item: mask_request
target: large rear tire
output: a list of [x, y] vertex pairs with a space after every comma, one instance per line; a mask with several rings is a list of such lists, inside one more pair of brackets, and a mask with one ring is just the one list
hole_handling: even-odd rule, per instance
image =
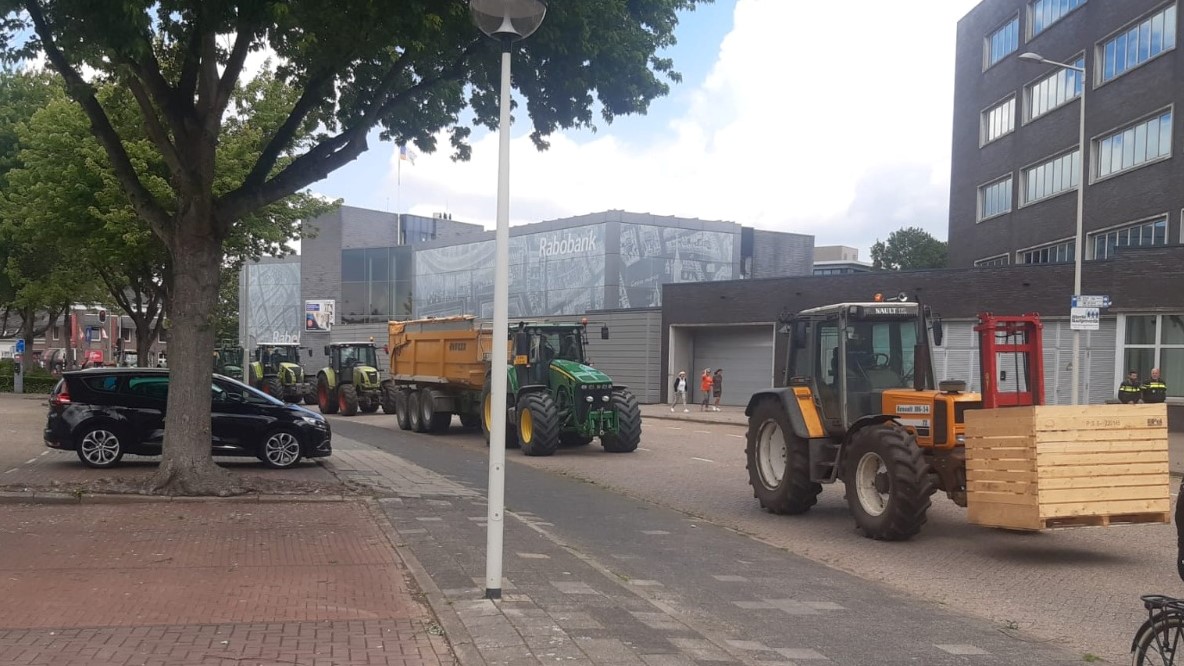
[[452, 413], [448, 411], [436, 410], [435, 405], [436, 392], [424, 387], [420, 393], [421, 422], [424, 426], [426, 432], [437, 434], [446, 433], [452, 421]]
[[408, 403], [407, 408], [410, 430], [415, 432], [422, 433], [427, 432], [427, 424], [423, 423], [420, 401], [421, 392], [415, 391], [410, 391], [408, 395]]
[[356, 386], [352, 384], [342, 384], [338, 390], [338, 404], [340, 414], [344, 416], [355, 416], [358, 412], [359, 408], [359, 404]]
[[398, 427], [402, 430], [411, 430], [412, 428], [409, 410], [409, 391], [406, 389], [396, 389], [394, 397]]
[[641, 413], [638, 403], [632, 393], [624, 389], [614, 389], [611, 396], [610, 404], [617, 415], [618, 429], [616, 433], [607, 433], [601, 436], [601, 442], [605, 451], [613, 453], [626, 453], [635, 451], [640, 444], [642, 427]]
[[746, 451], [749, 482], [761, 507], [774, 514], [798, 515], [806, 512], [815, 505], [822, 488], [821, 484], [810, 481], [808, 444], [795, 435], [785, 409], [780, 400], [766, 399], [757, 403], [749, 420]]
[[337, 392], [329, 387], [326, 377], [322, 375], [318, 379], [317, 392], [319, 409], [322, 414], [337, 414], [339, 406]]
[[[487, 373], [481, 397], [481, 415], [480, 422], [486, 445], [490, 444], [492, 421], [492, 403], [490, 391], [491, 385], [491, 378]], [[507, 449], [519, 447], [516, 427], [507, 416], [505, 427], [505, 445]], [[507, 405], [513, 404], [512, 398], [507, 395]]]
[[520, 396], [517, 405], [519, 447], [526, 456], [548, 456], [553, 454], [559, 445], [559, 430], [558, 411], [554, 402], [550, 395], [542, 391], [537, 391]]
[[935, 486], [930, 478], [929, 469], [914, 436], [894, 422], [865, 427], [856, 433], [844, 453], [843, 476], [848, 503], [859, 530], [869, 538], [888, 541], [906, 540], [917, 534], [926, 521], [926, 515]]

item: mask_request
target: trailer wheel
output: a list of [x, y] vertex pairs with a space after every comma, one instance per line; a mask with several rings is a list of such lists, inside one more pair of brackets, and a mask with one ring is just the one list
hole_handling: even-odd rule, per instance
[[482, 416], [478, 414], [466, 413], [459, 414], [459, 416], [462, 427], [467, 430], [474, 430], [482, 427]]
[[394, 398], [398, 427], [402, 430], [412, 430], [411, 426], [409, 400], [409, 393], [408, 389], [396, 388]]
[[396, 390], [394, 384], [389, 380], [382, 383], [380, 388], [381, 404], [384, 414], [393, 415], [397, 413], [397, 407], [395, 399], [396, 395]]
[[559, 441], [559, 431], [558, 412], [551, 395], [540, 390], [520, 396], [517, 404], [518, 422], [518, 437], [520, 449], [526, 456], [548, 456], [553, 454], [558, 447]]
[[446, 432], [451, 423], [452, 415], [450, 411], [436, 410], [435, 405], [436, 392], [424, 387], [419, 394], [421, 415], [420, 420], [425, 432], [440, 434]]
[[749, 422], [746, 452], [749, 482], [761, 507], [772, 513], [795, 515], [805, 513], [815, 504], [822, 489], [820, 484], [810, 481], [808, 445], [794, 434], [784, 407], [778, 399], [766, 399], [756, 404]]
[[412, 431], [421, 433], [426, 432], [426, 426], [421, 419], [420, 392], [413, 390], [408, 391], [407, 406], [407, 412], [410, 429]]
[[[492, 425], [492, 402], [490, 393], [491, 381], [489, 374], [487, 374], [481, 396], [481, 402], [480, 423], [487, 447], [490, 442], [490, 429]], [[516, 427], [507, 417], [505, 429], [505, 445], [507, 449], [519, 447]], [[513, 404], [512, 398], [507, 395], [507, 405]]]
[[844, 453], [843, 476], [848, 504], [859, 530], [868, 538], [889, 541], [907, 540], [918, 533], [926, 520], [926, 515], [935, 486], [930, 479], [928, 466], [913, 436], [894, 422], [865, 427], [856, 433]]
[[610, 403], [617, 416], [618, 429], [616, 433], [607, 433], [601, 436], [601, 442], [605, 451], [613, 453], [627, 453], [635, 451], [640, 444], [642, 427], [642, 420], [639, 406], [632, 393], [624, 389], [614, 389], [612, 393]]

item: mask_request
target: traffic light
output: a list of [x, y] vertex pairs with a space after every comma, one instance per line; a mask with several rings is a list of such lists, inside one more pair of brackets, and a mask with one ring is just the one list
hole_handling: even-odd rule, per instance
[[105, 309], [100, 309], [97, 313], [97, 317], [100, 324], [105, 323], [107, 318], [107, 313]]

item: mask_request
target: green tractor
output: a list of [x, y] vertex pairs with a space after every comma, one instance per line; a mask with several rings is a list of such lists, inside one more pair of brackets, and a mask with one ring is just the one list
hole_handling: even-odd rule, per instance
[[[545, 456], [553, 454], [560, 444], [571, 446], [587, 445], [598, 436], [605, 451], [624, 453], [635, 451], [640, 442], [642, 425], [640, 409], [635, 397], [625, 386], [615, 385], [610, 377], [589, 365], [585, 357], [586, 324], [521, 323], [513, 334], [512, 365], [508, 368], [506, 437], [507, 447], [518, 446], [527, 456]], [[491, 375], [487, 375], [482, 395], [482, 427], [488, 443], [492, 419]], [[609, 336], [605, 326], [601, 331], [602, 339]]]
[[356, 415], [360, 411], [364, 413], [374, 413], [384, 403], [383, 396], [391, 392], [391, 380], [382, 380], [378, 369], [375, 343], [371, 341], [338, 343], [327, 345], [324, 350], [330, 365], [319, 371], [317, 379], [316, 396], [320, 411], [324, 414]]
[[217, 346], [213, 355], [213, 372], [241, 381], [243, 380], [243, 349], [236, 345], [226, 344]]
[[276, 398], [291, 403], [315, 404], [316, 396], [311, 385], [305, 381], [303, 369], [300, 364], [299, 344], [294, 343], [268, 343], [259, 345], [255, 348], [253, 361], [249, 364], [248, 384]]

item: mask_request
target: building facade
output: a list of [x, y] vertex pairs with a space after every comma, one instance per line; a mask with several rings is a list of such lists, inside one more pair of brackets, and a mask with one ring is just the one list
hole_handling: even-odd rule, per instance
[[[1084, 196], [1085, 262], [1109, 259], [1124, 248], [1181, 244], [1184, 203], [1184, 164], [1176, 103], [1184, 101], [1177, 1], [1156, 0], [984, 0], [958, 23], [952, 150], [949, 238], [950, 267], [1072, 263], [1075, 256], [1077, 196], [1083, 162], [1086, 173]], [[1085, 74], [1019, 58], [1028, 52], [1085, 70]], [[1080, 97], [1085, 90], [1085, 155], [1079, 148]]]

